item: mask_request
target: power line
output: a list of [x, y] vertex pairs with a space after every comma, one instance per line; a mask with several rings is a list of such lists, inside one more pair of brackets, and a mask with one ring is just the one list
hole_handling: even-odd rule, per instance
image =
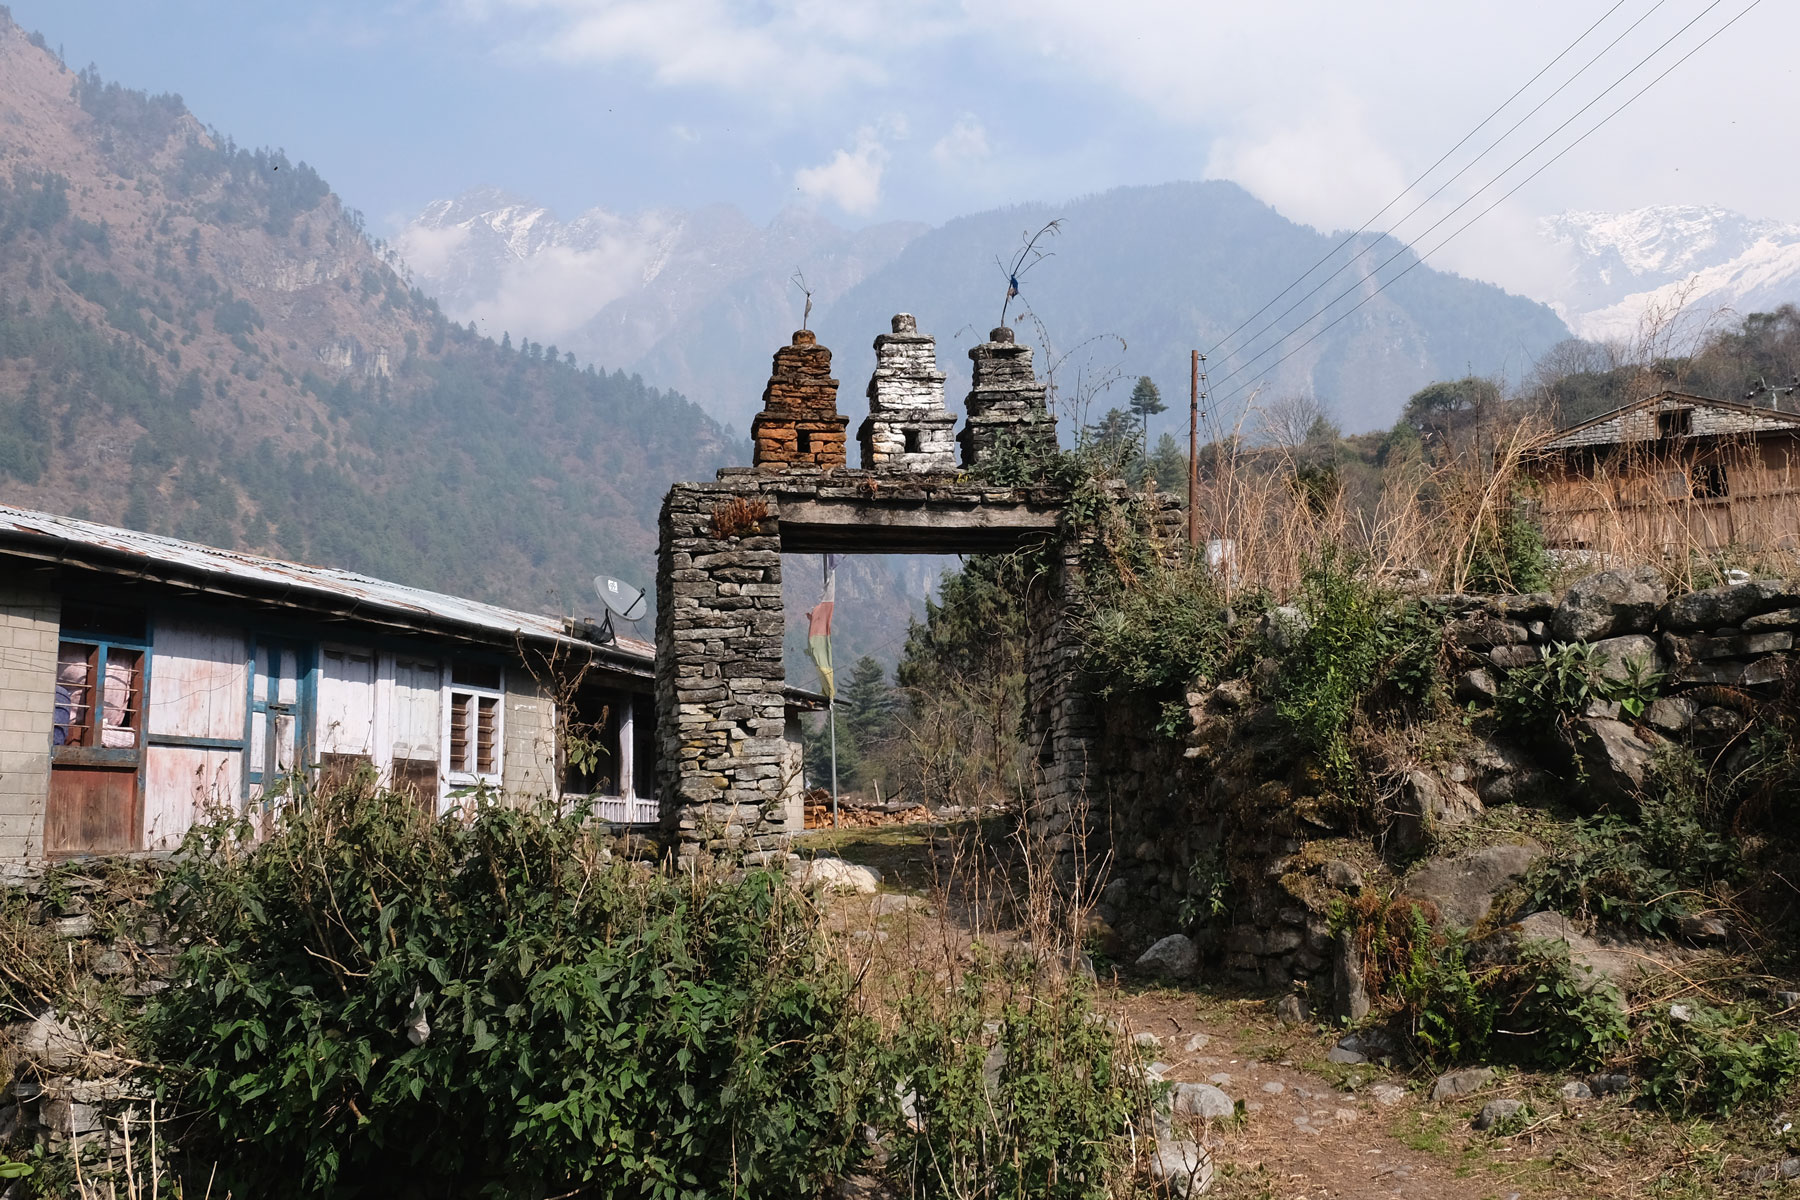
[[1398, 193], [1360, 227], [1335, 246], [1274, 297], [1217, 342], [1205, 353], [1209, 358], [1222, 346], [1347, 245], [1364, 232], [1409, 192], [1415, 188], [1565, 56], [1623, 5], [1627, 0], [1616, 0], [1612, 7], [1465, 135], [1428, 168]]
[[[1609, 122], [1688, 59], [1727, 30], [1760, 4], [1763, 0], [1752, 0], [1746, 7], [1667, 68], [1663, 73], [1646, 84], [1618, 107], [1537, 168], [1524, 179], [1385, 282], [1355, 305], [1318, 330], [1271, 365], [1269, 369], [1273, 370], [1380, 294], [1480, 219]], [[1247, 382], [1226, 395], [1222, 400], [1230, 400], [1250, 386]]]
[[[1322, 279], [1309, 291], [1260, 328], [1247, 341], [1244, 350], [1248, 350], [1250, 345], [1279, 324], [1288, 316], [1345, 271], [1350, 269], [1364, 254], [1370, 253], [1384, 241], [1393, 236], [1395, 230], [1402, 226], [1421, 211], [1453, 184], [1500, 146], [1528, 121], [1596, 64], [1620, 42], [1663, 6], [1668, 0], [1656, 0], [1656, 2], [1579, 69], [1571, 75], [1510, 126], [1506, 131], [1488, 145], [1483, 151], [1468, 162], [1453, 175], [1441, 183], [1427, 196], [1416, 204], [1365, 248], [1351, 255], [1348, 259], [1329, 275]], [[1373, 223], [1373, 219], [1353, 236], [1357, 236]], [[1491, 186], [1494, 181], [1492, 180], [1482, 189], [1478, 189], [1473, 195], [1477, 195], [1487, 186]], [[1633, 72], [1628, 72], [1619, 82], [1628, 77]], [[1708, 10], [1703, 11], [1699, 16], [1704, 16], [1706, 11], [1710, 10], [1710, 5]], [[1714, 7], [1721, 0], [1714, 0]], [[1574, 116], [1580, 116], [1579, 110]], [[1296, 285], [1290, 285], [1289, 290]], [[1332, 254], [1337, 253], [1334, 248]], [[1698, 15], [1694, 20], [1699, 20]]]
[[[1522, 163], [1606, 96], [1639, 71], [1714, 8], [1718, 7], [1722, 0], [1713, 0], [1703, 10], [1613, 82], [1528, 149], [1516, 158], [1487, 182], [1473, 192], [1415, 237], [1422, 238], [1432, 232], [1474, 201], [1484, 192], [1495, 185], [1507, 174]], [[1323, 316], [1333, 305], [1351, 294], [1363, 285], [1376, 278], [1381, 270], [1412, 249], [1412, 245], [1408, 243], [1403, 245], [1360, 279], [1325, 303], [1317, 312], [1308, 317], [1293, 329], [1280, 337], [1255, 355], [1245, 361], [1217, 382], [1222, 385], [1237, 375], [1242, 373], [1258, 360], [1277, 349], [1283, 342], [1299, 333], [1307, 325]], [[1580, 140], [1580, 138], [1544, 164], [1546, 166], [1553, 162]], [[1734, 18], [1712, 36], [1717, 36], [1717, 32], [1721, 32], [1738, 18]], [[1685, 60], [1685, 56], [1665, 70], [1672, 70], [1674, 66]], [[1543, 168], [1539, 167], [1531, 177], [1535, 177]], [[1710, 37], [1699, 44], [1702, 46], [1712, 39]], [[1653, 80], [1649, 86], [1653, 86], [1657, 80]], [[1483, 213], [1492, 209], [1491, 205]], [[1281, 361], [1285, 361], [1288, 356], [1284, 356]], [[1512, 195], [1511, 190], [1506, 195]], [[1635, 95], [1642, 95], [1641, 91]], [[1632, 101], [1628, 100], [1627, 105]]]

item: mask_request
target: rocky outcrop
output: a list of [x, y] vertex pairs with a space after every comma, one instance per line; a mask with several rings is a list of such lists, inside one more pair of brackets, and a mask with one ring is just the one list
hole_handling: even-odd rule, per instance
[[1521, 879], [1544, 852], [1538, 845], [1507, 845], [1482, 847], [1455, 855], [1430, 859], [1416, 866], [1403, 882], [1405, 894], [1431, 902], [1445, 919], [1459, 926], [1472, 926], [1488, 917], [1496, 899], [1508, 885]]

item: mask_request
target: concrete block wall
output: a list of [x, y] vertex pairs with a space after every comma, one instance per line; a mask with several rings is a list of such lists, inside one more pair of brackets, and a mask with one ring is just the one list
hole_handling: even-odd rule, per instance
[[16, 571], [0, 587], [0, 872], [41, 856], [54, 703], [55, 666], [60, 624], [60, 606], [49, 573]]
[[554, 795], [558, 782], [556, 767], [556, 708], [553, 694], [521, 668], [507, 671], [506, 682], [502, 770], [503, 792], [510, 798], [544, 798]]

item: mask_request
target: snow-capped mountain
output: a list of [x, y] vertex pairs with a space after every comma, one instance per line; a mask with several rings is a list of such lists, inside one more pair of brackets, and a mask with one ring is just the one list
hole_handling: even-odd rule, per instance
[[1800, 225], [1758, 219], [1714, 206], [1657, 206], [1616, 213], [1568, 212], [1542, 222], [1543, 235], [1566, 248], [1573, 259], [1568, 277], [1551, 304], [1580, 336], [1597, 339], [1631, 339], [1637, 335], [1645, 313], [1683, 310], [1696, 330], [1715, 315], [1745, 314], [1800, 300]]
[[745, 381], [766, 377], [769, 353], [799, 325], [804, 298], [790, 280], [802, 268], [816, 306], [830, 301], [888, 262], [926, 225], [895, 222], [849, 232], [801, 209], [785, 210], [764, 228], [730, 206], [716, 205], [689, 211], [653, 210], [626, 216], [595, 207], [565, 222], [550, 210], [497, 190], [481, 190], [431, 204], [394, 239], [418, 283], [437, 296], [447, 313], [497, 338], [503, 331], [575, 353], [583, 360], [639, 372], [687, 395], [743, 430], [760, 396], [740, 394]]

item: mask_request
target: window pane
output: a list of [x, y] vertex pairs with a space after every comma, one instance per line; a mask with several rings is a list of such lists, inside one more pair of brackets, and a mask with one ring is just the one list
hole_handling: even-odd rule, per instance
[[497, 739], [498, 713], [498, 698], [482, 697], [478, 699], [477, 769], [480, 774], [497, 774], [499, 757]]
[[260, 775], [265, 771], [267, 738], [267, 713], [260, 711], [252, 713], [251, 724], [250, 763], [249, 769], [251, 773]]
[[501, 668], [496, 664], [460, 659], [452, 661], [451, 671], [452, 683], [495, 690], [499, 690], [501, 683]]
[[89, 708], [98, 647], [87, 644], [64, 642], [59, 645], [55, 695], [53, 744], [78, 746], [91, 744], [91, 713]]
[[142, 610], [127, 609], [98, 605], [64, 602], [61, 617], [61, 628], [66, 632], [90, 635], [99, 640], [118, 638], [142, 641], [146, 635], [146, 617]]
[[102, 704], [103, 727], [101, 745], [113, 748], [129, 748], [138, 745], [141, 722], [141, 686], [142, 652], [108, 646]]
[[450, 770], [458, 772], [470, 771], [470, 735], [472, 696], [465, 693], [451, 693], [450, 727], [448, 755]]

